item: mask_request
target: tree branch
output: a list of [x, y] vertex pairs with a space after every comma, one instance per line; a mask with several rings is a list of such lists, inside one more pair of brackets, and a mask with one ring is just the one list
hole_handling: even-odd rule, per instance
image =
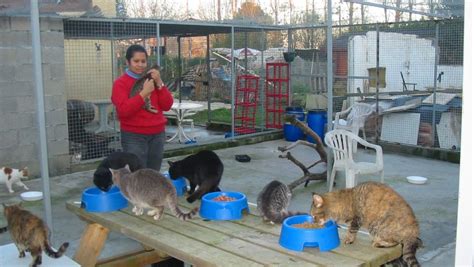
[[309, 174], [309, 172], [307, 168], [300, 162], [293, 157], [289, 151], [286, 155], [281, 155], [278, 157], [282, 158], [286, 158], [291, 161], [300, 168], [303, 172], [305, 176]]
[[307, 135], [311, 136], [316, 143], [316, 148], [315, 148], [320, 156], [321, 160], [322, 160], [327, 163], [327, 155], [322, 142], [321, 138], [311, 129], [303, 123], [301, 121], [297, 120], [295, 115], [285, 115], [285, 120], [289, 122], [293, 125], [298, 127], [299, 128]]
[[326, 180], [326, 172], [322, 172], [324, 173], [308, 173], [308, 175], [306, 175], [296, 180], [289, 184], [288, 185], [288, 186], [291, 191], [299, 185], [303, 183], [305, 183], [305, 188], [309, 182], [309, 181], [314, 180]]

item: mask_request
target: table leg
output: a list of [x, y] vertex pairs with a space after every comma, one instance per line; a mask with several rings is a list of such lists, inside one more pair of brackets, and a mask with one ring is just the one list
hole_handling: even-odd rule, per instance
[[82, 266], [88, 267], [89, 266], [95, 266], [102, 250], [108, 237], [109, 229], [101, 225], [96, 223], [92, 223], [87, 226], [82, 235], [79, 246], [73, 259]]
[[[183, 110], [180, 122], [180, 131], [181, 135], [183, 138], [185, 143], [195, 141], [185, 134], [184, 126], [183, 128], [182, 124], [185, 118], [186, 113], [190, 110]], [[180, 142], [182, 142], [182, 140], [180, 137]]]
[[97, 133], [104, 132], [110, 130], [108, 129], [113, 129], [108, 126], [107, 109], [107, 108], [109, 104], [97, 104], [98, 108], [99, 116], [99, 128], [94, 132]]
[[176, 115], [176, 119], [177, 129], [176, 133], [170, 138], [166, 140], [166, 142], [170, 142], [177, 138], [178, 137], [179, 137], [180, 118], [180, 114], [176, 110], [172, 110]]

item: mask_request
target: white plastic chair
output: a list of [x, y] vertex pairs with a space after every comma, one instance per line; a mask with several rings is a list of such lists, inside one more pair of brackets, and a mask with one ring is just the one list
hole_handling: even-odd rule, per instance
[[[353, 188], [356, 184], [356, 176], [359, 174], [365, 174], [380, 173], [382, 184], [384, 181], [383, 156], [382, 148], [379, 145], [371, 144], [349, 131], [338, 129], [326, 133], [324, 140], [327, 146], [332, 149], [334, 156], [334, 163], [329, 182], [329, 191], [332, 191], [333, 186], [336, 173], [336, 171], [345, 171], [346, 177], [346, 188]], [[359, 143], [376, 151], [375, 162], [355, 162], [353, 158], [353, 145], [347, 145], [347, 144]]]
[[[364, 126], [365, 122], [368, 117], [373, 111], [372, 105], [364, 103], [360, 103], [356, 102], [352, 106], [345, 110], [337, 113], [335, 115], [334, 129], [342, 129], [350, 131], [358, 136], [361, 129], [362, 131], [364, 140], [366, 140], [366, 136]], [[346, 124], [341, 124], [340, 118], [346, 118]]]

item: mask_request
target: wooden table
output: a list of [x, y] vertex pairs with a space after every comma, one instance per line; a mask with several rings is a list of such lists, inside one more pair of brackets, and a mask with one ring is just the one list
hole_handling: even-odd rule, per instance
[[[107, 260], [108, 266], [137, 266], [150, 263], [164, 258], [168, 255], [196, 266], [264, 266], [268, 265], [295, 266], [378, 266], [401, 256], [401, 246], [390, 248], [371, 248], [369, 236], [359, 233], [356, 242], [351, 245], [343, 245], [330, 252], [321, 252], [316, 248], [305, 248], [304, 252], [297, 252], [285, 249], [278, 244], [281, 225], [271, 225], [264, 223], [260, 217], [255, 215], [253, 210], [239, 221], [205, 221], [198, 216], [189, 221], [183, 222], [171, 215], [167, 208], [164, 217], [156, 222], [148, 215], [136, 216], [132, 213], [130, 207], [121, 211], [106, 213], [88, 213], [73, 201], [68, 201], [66, 205], [67, 209], [89, 223], [85, 230], [74, 259], [83, 266], [94, 266], [105, 242], [109, 230], [119, 232], [141, 243], [148, 249], [143, 252], [134, 252], [129, 259], [122, 255], [118, 260], [111, 259]], [[192, 206], [181, 199], [180, 206], [187, 210]], [[345, 230], [340, 229], [339, 233], [341, 240], [345, 234]], [[127, 261], [125, 265], [116, 264]], [[194, 206], [200, 205], [195, 202]], [[132, 263], [131, 259], [137, 261]]]

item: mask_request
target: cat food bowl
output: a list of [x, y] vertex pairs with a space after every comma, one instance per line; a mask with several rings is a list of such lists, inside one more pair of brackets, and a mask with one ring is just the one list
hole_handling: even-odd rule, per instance
[[212, 192], [204, 195], [201, 200], [200, 212], [200, 216], [205, 219], [214, 220], [238, 220], [242, 218], [242, 211], [245, 210], [249, 211], [246, 195], [238, 192]]
[[20, 194], [20, 197], [25, 201], [34, 201], [41, 200], [43, 197], [43, 193], [38, 191], [28, 191]]
[[85, 208], [86, 211], [91, 212], [109, 212], [118, 210], [124, 208], [128, 207], [128, 201], [124, 197], [117, 186], [113, 186], [109, 191], [105, 192], [96, 187], [91, 187], [84, 190], [82, 196], [81, 207]]
[[186, 181], [184, 177], [180, 177], [174, 180], [170, 178], [169, 172], [164, 172], [163, 174], [166, 178], [170, 179], [176, 190], [177, 194], [178, 197], [182, 196], [186, 193], [187, 189], [187, 185]]
[[428, 179], [426, 177], [418, 176], [407, 176], [406, 178], [409, 183], [416, 184], [424, 184], [426, 183]]
[[[323, 228], [310, 228], [306, 225], [313, 225], [313, 217], [309, 215], [297, 215], [286, 218], [283, 222], [280, 235], [279, 244], [287, 249], [297, 251], [303, 251], [304, 247], [319, 247], [319, 251], [329, 251], [338, 247], [340, 243], [336, 222], [332, 221], [326, 222]], [[297, 224], [305, 224], [300, 227], [296, 227]]]

